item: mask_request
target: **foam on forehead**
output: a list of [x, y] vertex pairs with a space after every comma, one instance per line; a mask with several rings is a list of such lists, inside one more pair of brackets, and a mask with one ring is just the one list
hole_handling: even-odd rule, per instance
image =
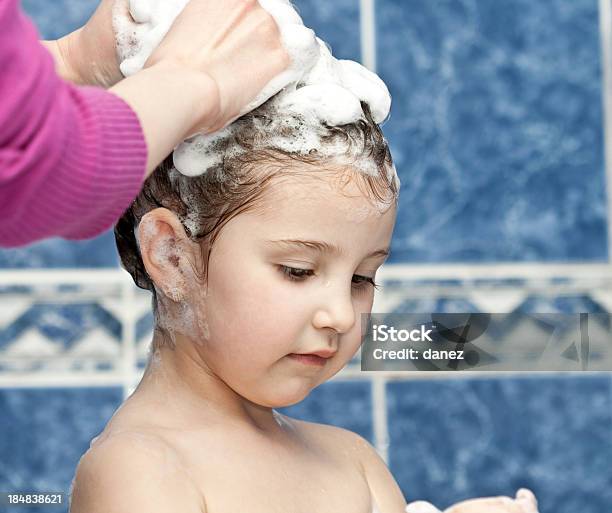
[[[382, 123], [389, 114], [391, 99], [388, 89], [379, 77], [354, 61], [335, 59], [324, 42], [315, 36], [312, 30], [304, 26], [300, 17], [288, 0], [260, 0], [260, 5], [273, 16], [279, 27], [284, 45], [292, 61], [289, 68], [269, 82], [253, 101], [242, 110], [240, 117], [267, 102], [264, 107], [268, 120], [266, 127], [261, 129], [271, 136], [265, 140], [266, 148], [279, 149], [298, 154], [307, 154], [317, 151], [324, 155], [344, 155], [345, 148], [323, 145], [321, 137], [325, 132], [325, 127], [346, 125], [364, 118], [361, 102], [367, 103], [375, 123]], [[115, 9], [114, 22], [122, 70], [125, 76], [135, 73], [143, 67], [146, 60], [168, 31], [173, 21], [189, 0], [129, 0], [129, 8], [134, 22], [119, 8]], [[223, 129], [213, 134], [193, 136], [176, 148], [174, 154], [175, 167], [183, 174], [189, 176], [199, 175], [220, 164], [228, 152], [241, 152], [225, 145], [226, 152], [219, 151], [219, 143], [232, 137], [238, 125], [231, 123]], [[369, 174], [376, 173], [373, 163], [356, 162], [357, 168]], [[387, 171], [397, 179], [395, 168]], [[282, 131], [283, 125], [292, 129]], [[119, 4], [128, 0], [116, 0]]]

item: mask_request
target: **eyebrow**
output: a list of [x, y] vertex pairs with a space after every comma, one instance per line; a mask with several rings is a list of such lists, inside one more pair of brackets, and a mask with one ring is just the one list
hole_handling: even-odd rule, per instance
[[[295, 239], [283, 239], [281, 240], [273, 240], [267, 241], [268, 243], [280, 245], [292, 248], [296, 248], [312, 250], [322, 253], [341, 255], [346, 253], [338, 246], [323, 241], [319, 241]], [[365, 258], [388, 256], [390, 251], [387, 248], [374, 251], [366, 256]]]

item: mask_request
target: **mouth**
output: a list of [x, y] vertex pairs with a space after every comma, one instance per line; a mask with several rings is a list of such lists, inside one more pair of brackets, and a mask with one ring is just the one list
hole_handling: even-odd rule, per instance
[[287, 356], [303, 364], [317, 366], [324, 366], [327, 361], [332, 357], [330, 356], [325, 357], [314, 354], [304, 354], [292, 353]]

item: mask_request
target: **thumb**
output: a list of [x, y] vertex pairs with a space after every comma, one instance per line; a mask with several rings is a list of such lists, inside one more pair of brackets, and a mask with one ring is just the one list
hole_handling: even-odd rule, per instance
[[516, 496], [515, 502], [519, 505], [524, 513], [538, 513], [538, 505], [537, 500], [534, 494], [530, 490], [525, 488], [522, 488], [517, 491]]

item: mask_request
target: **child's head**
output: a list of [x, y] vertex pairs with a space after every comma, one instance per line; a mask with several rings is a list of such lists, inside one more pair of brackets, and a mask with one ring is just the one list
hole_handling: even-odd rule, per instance
[[[224, 154], [221, 164], [198, 176], [188, 178], [174, 169], [170, 157], [151, 175], [137, 199], [116, 225], [115, 233], [122, 262], [139, 287], [153, 291], [156, 329], [154, 344], [192, 352], [213, 373], [239, 394], [257, 404], [274, 407], [297, 403], [314, 387], [337, 373], [352, 357], [361, 343], [360, 314], [370, 312], [374, 295], [373, 277], [386, 256], [394, 226], [398, 187], [388, 146], [367, 105], [363, 103], [364, 118], [350, 125], [320, 127], [321, 149], [304, 155], [281, 149], [271, 140], [283, 137], [290, 141], [298, 124], [267, 123], [265, 108], [257, 109], [236, 121], [231, 139], [220, 141], [216, 150]], [[308, 364], [291, 355], [324, 351], [331, 357]]]

